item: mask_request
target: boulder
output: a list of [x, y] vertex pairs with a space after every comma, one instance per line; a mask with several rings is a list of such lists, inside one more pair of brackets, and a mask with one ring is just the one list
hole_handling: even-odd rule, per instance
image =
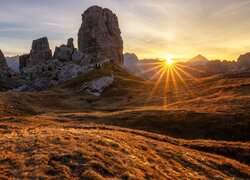
[[47, 37], [44, 37], [34, 40], [32, 44], [32, 48], [30, 52], [31, 62], [32, 65], [35, 65], [39, 63], [43, 63], [47, 61], [52, 59], [52, 53], [50, 49], [49, 44]]
[[97, 6], [93, 6], [88, 9], [82, 14], [82, 23], [78, 33], [78, 46], [79, 50], [85, 54], [86, 53], [90, 54], [94, 56], [98, 59], [105, 59], [107, 58], [121, 65], [123, 64], [123, 42], [119, 25], [117, 17], [111, 10]]
[[67, 62], [72, 60], [72, 56], [74, 52], [74, 50], [70, 48], [66, 45], [61, 45], [60, 47], [56, 47], [54, 54], [54, 59], [56, 59], [63, 62]]
[[0, 70], [7, 69], [8, 67], [5, 57], [1, 50], [0, 51]]
[[[75, 51], [77, 51], [74, 47], [73, 41], [75, 40], [73, 38], [69, 38], [67, 42], [67, 45], [64, 44], [59, 47], [56, 47], [55, 49], [53, 58], [56, 59], [61, 60], [59, 61], [65, 62], [72, 61], [72, 57], [74, 54]], [[75, 56], [74, 56], [75, 58], [79, 58]]]
[[80, 90], [81, 92], [84, 88], [85, 89], [91, 94], [95, 96], [101, 96], [101, 95], [105, 88], [106, 88], [112, 84], [114, 80], [114, 77], [110, 76], [106, 76], [99, 78], [84, 84], [81, 88]]
[[84, 57], [84, 55], [81, 51], [77, 50], [76, 52], [75, 50], [72, 56], [72, 61], [81, 61]]

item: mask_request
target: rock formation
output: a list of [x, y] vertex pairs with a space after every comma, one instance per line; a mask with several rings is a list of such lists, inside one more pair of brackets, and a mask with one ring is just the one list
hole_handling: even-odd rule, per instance
[[238, 67], [240, 70], [249, 69], [250, 69], [250, 52], [248, 53], [247, 53], [243, 55], [241, 55], [238, 59], [237, 64], [238, 62]]
[[110, 76], [105, 76], [100, 78], [99, 78], [92, 81], [86, 83], [81, 87], [80, 91], [83, 91], [81, 90], [85, 89], [91, 94], [95, 96], [101, 96], [101, 95], [105, 88], [106, 88], [112, 84], [114, 80], [114, 77]]
[[31, 65], [36, 65], [36, 64], [45, 62], [52, 59], [52, 53], [50, 49], [49, 44], [47, 37], [43, 37], [33, 41], [32, 46], [31, 53], [30, 51], [31, 61]]
[[56, 47], [54, 54], [54, 58], [59, 60], [63, 62], [67, 62], [72, 60], [71, 57], [74, 51], [74, 50], [70, 48], [66, 45], [61, 45], [60, 47]]
[[64, 44], [59, 47], [56, 47], [55, 50], [53, 58], [56, 59], [61, 60], [59, 61], [65, 62], [72, 61], [72, 57], [75, 51], [78, 51], [74, 48], [73, 39], [74, 38], [69, 38], [67, 42], [67, 45]]
[[[33, 41], [30, 54], [25, 54], [19, 57], [19, 66], [20, 72], [11, 71], [8, 67], [2, 52], [0, 54], [0, 68], [6, 67], [6, 69], [0, 71], [0, 82], [7, 84], [0, 89], [4, 90], [23, 91], [36, 91], [51, 87], [86, 73], [94, 69], [98, 63], [103, 63], [108, 62], [111, 60], [119, 64], [123, 64], [123, 44], [117, 18], [109, 9], [104, 9], [97, 6], [93, 6], [86, 11], [82, 16], [82, 25], [79, 31], [79, 50], [76, 49], [74, 45], [74, 38], [69, 38], [66, 45], [64, 44], [59, 47], [56, 47], [53, 58], [49, 45], [48, 39], [45, 37], [40, 38]], [[100, 84], [100, 94], [107, 84], [112, 83], [112, 78], [104, 78], [92, 84], [89, 84], [89, 89], [96, 90], [96, 84], [98, 89]], [[14, 79], [15, 79], [15, 83], [7, 83]]]
[[19, 58], [19, 70], [21, 71], [23, 68], [28, 67], [28, 66], [30, 62], [30, 54], [23, 54], [25, 55], [21, 55]]
[[1, 50], [0, 51], [0, 91], [6, 91], [10, 90], [19, 86], [23, 83], [19, 78], [15, 72], [8, 67], [6, 60]]
[[0, 70], [7, 69], [8, 67], [5, 57], [1, 50], [0, 51]]
[[69, 38], [67, 42], [67, 46], [72, 49], [74, 50], [75, 49], [74, 46], [74, 42], [73, 44], [74, 39], [73, 38]]
[[41, 90], [47, 88], [52, 87], [58, 84], [66, 81], [76, 77], [85, 72], [85, 70], [80, 67], [72, 62], [63, 62], [55, 59], [55, 60], [48, 61], [42, 64], [40, 64], [23, 69], [22, 73], [27, 80], [27, 81], [20, 91], [34, 91]]
[[93, 69], [93, 64], [87, 62], [87, 57], [81, 52], [74, 48], [73, 39], [74, 38], [70, 38], [67, 43], [67, 45], [61, 45], [60, 47], [56, 47], [53, 59], [51, 56], [51, 49], [50, 51], [47, 38], [42, 38], [33, 41], [32, 47], [31, 54], [26, 54], [19, 57], [19, 65], [20, 69], [19, 78], [23, 80], [19, 86], [11, 91], [36, 91], [45, 89], [56, 85], [76, 77], [89, 71]]
[[82, 16], [82, 24], [79, 30], [78, 35], [78, 46], [79, 50], [85, 53], [91, 54], [98, 59], [103, 59], [107, 58], [119, 64], [123, 64], [123, 41], [121, 37], [121, 31], [120, 31], [117, 17], [111, 10], [102, 8], [97, 6], [92, 6], [86, 10]]
[[85, 57], [83, 53], [75, 48], [74, 47], [73, 38], [69, 38], [67, 42], [67, 45], [64, 44], [59, 47], [56, 47], [55, 50], [53, 58], [63, 62], [67, 62], [72, 61], [77, 64], [79, 65], [83, 59]]
[[84, 57], [84, 55], [81, 51], [78, 50], [74, 51], [74, 52], [72, 56], [72, 61], [77, 63], [77, 62], [82, 60]]

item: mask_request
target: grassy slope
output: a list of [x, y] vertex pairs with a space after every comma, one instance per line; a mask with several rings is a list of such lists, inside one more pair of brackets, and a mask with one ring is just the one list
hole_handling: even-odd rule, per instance
[[[146, 177], [162, 178], [186, 175], [188, 177], [212, 177], [217, 175], [224, 178], [232, 176], [245, 178], [250, 176], [246, 173], [250, 167], [220, 156], [205, 153], [201, 151], [219, 154], [239, 161], [249, 165], [249, 143], [249, 106], [250, 102], [249, 93], [250, 78], [226, 78], [219, 76], [201, 79], [197, 82], [188, 82], [190, 88], [186, 89], [180, 84], [178, 90], [172, 93], [171, 89], [165, 92], [163, 83], [151, 94], [154, 84], [140, 79], [117, 66], [113, 68], [116, 79], [114, 84], [106, 90], [101, 97], [94, 97], [83, 91], [79, 91], [84, 83], [96, 78], [111, 74], [111, 65], [107, 64], [100, 70], [95, 70], [86, 75], [67, 82], [60, 86], [46, 91], [33, 93], [0, 93], [0, 115], [1, 119], [0, 126], [1, 138], [0, 169], [4, 176], [21, 177], [68, 177], [74, 175], [78, 177], [106, 178]], [[154, 135], [144, 132], [142, 136], [134, 133], [133, 129], [138, 129], [185, 139], [213, 139], [222, 141], [200, 140], [187, 140], [175, 139], [164, 136]], [[130, 128], [130, 130], [125, 131], [104, 130], [111, 125]], [[124, 155], [123, 149], [128, 145], [133, 154]], [[150, 159], [137, 160], [144, 156], [150, 158], [149, 155], [157, 159]], [[116, 143], [107, 145], [106, 139], [110, 139]], [[102, 124], [102, 128], [96, 131], [96, 124]], [[182, 153], [186, 151], [192, 153], [187, 156]], [[172, 140], [177, 143], [172, 147]], [[171, 138], [171, 142], [163, 140]], [[198, 156], [206, 157], [201, 160]], [[222, 140], [234, 141], [236, 142], [227, 142]], [[109, 168], [111, 162], [115, 163]], [[244, 143], [236, 141], [248, 141]], [[156, 148], [151, 144], [157, 144]], [[100, 141], [95, 142], [99, 137]], [[166, 149], [168, 153], [164, 154]]]
[[71, 122], [73, 121], [66, 122], [62, 118], [60, 122], [51, 119], [51, 116], [39, 116], [41, 117], [18, 118], [6, 118], [2, 120], [0, 128], [1, 135], [0, 140], [1, 144], [0, 149], [0, 179], [17, 178], [26, 178], [30, 179], [43, 178], [70, 179], [74, 178], [93, 179], [113, 178], [124, 179], [147, 179], [151, 178], [155, 179], [192, 178], [208, 178], [215, 179], [235, 177], [246, 179], [250, 177], [249, 171], [249, 166], [240, 163], [234, 160], [220, 156], [202, 152], [187, 148], [183, 145], [185, 141], [145, 132], [128, 129], [124, 129], [116, 127], [104, 126], [87, 125]]

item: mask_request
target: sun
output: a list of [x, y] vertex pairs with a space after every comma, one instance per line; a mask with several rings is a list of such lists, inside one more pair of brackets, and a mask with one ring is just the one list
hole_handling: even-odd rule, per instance
[[167, 56], [166, 60], [165, 61], [166, 65], [169, 66], [173, 65], [173, 61], [170, 56]]
[[167, 59], [166, 62], [167, 65], [172, 65], [173, 64], [173, 60], [169, 59]]

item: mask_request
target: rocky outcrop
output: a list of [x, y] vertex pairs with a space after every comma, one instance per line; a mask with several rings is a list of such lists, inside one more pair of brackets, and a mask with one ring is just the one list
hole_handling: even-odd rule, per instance
[[74, 38], [69, 38], [67, 42], [67, 45], [64, 44], [59, 47], [56, 47], [55, 50], [53, 58], [58, 60], [64, 62], [72, 61], [72, 57], [75, 51], [78, 51], [74, 48], [73, 39]]
[[84, 84], [81, 88], [80, 92], [81, 91], [84, 89], [85, 89], [91, 94], [95, 96], [101, 96], [101, 95], [105, 88], [106, 88], [112, 84], [114, 80], [114, 77], [110, 76], [106, 76], [99, 78]]
[[8, 67], [5, 57], [1, 50], [0, 51], [0, 70], [7, 69]]
[[44, 89], [55, 86], [56, 85], [76, 77], [85, 72], [87, 72], [87, 70], [85, 70], [72, 62], [62, 62], [58, 60], [50, 60], [52, 61], [48, 61], [41, 65], [41, 64], [36, 65], [28, 68], [25, 68], [22, 72], [23, 76], [27, 78], [27, 82], [20, 91], [35, 91]]
[[79, 50], [85, 53], [91, 54], [98, 59], [103, 59], [107, 58], [119, 64], [123, 65], [123, 41], [121, 37], [121, 32], [119, 26], [117, 17], [110, 9], [103, 8], [97, 6], [93, 6], [88, 9], [82, 15], [82, 24], [79, 30], [78, 35], [78, 46]]
[[[100, 64], [111, 61], [111, 60], [119, 64], [123, 64], [123, 57], [122, 53], [123, 49], [123, 43], [116, 15], [111, 12], [113, 11], [96, 6], [90, 8], [82, 15], [83, 19], [82, 25], [79, 31], [79, 51], [74, 47], [74, 38], [69, 38], [66, 45], [61, 45], [60, 47], [56, 47], [53, 58], [49, 45], [48, 39], [45, 37], [34, 40], [31, 49], [30, 54], [25, 54], [19, 57], [19, 64], [20, 72], [16, 73], [8, 68], [4, 57], [1, 52], [0, 67], [7, 67], [7, 69], [0, 71], [0, 80], [1, 84], [6, 84], [2, 89], [17, 91], [33, 91], [42, 90], [56, 85], [86, 73], [101, 65]], [[110, 78], [104, 78], [92, 83], [88, 85], [88, 88], [93, 90], [98, 89], [100, 84], [100, 94], [107, 84], [112, 83]], [[13, 79], [18, 80], [9, 86], [9, 82]]]
[[1, 50], [0, 51], [0, 91], [7, 91], [11, 89], [15, 88], [21, 85], [22, 83], [22, 82], [14, 71], [8, 67], [6, 60]]
[[47, 37], [42, 37], [44, 38], [41, 38], [34, 40], [32, 44], [32, 48], [30, 53], [31, 61], [31, 65], [35, 65], [39, 63], [43, 63], [47, 61], [52, 59], [52, 53], [50, 49], [49, 44]]
[[[20, 66], [20, 71], [19, 75], [20, 79], [23, 79], [22, 85], [12, 90], [15, 91], [37, 91], [52, 87], [85, 73], [93, 69], [93, 64], [87, 59], [90, 59], [81, 52], [74, 48], [73, 42], [73, 38], [70, 38], [67, 43], [67, 45], [61, 45], [60, 47], [56, 47], [54, 57], [46, 56], [46, 52], [50, 54], [49, 46], [48, 43], [47, 38], [43, 38], [33, 41], [33, 42], [31, 54], [27, 54], [20, 56], [19, 60]], [[34, 55], [36, 52], [39, 58], [35, 58], [37, 60], [34, 60]], [[46, 58], [40, 58], [44, 56]]]
[[72, 61], [78, 63], [76, 62], [80, 62], [84, 57], [84, 55], [81, 51], [78, 50], [74, 51], [74, 52], [72, 56]]
[[26, 68], [37, 65], [38, 64], [42, 64], [46, 62], [47, 61], [52, 59], [52, 51], [50, 50], [49, 43], [47, 37], [43, 37], [32, 41], [32, 48], [30, 52], [30, 54], [25, 54], [19, 57], [19, 68], [20, 72], [23, 68]]
[[71, 56], [73, 55], [74, 50], [70, 48], [66, 45], [61, 45], [60, 47], [56, 47], [54, 54], [54, 58], [59, 60], [63, 62], [67, 62], [72, 60]]
[[23, 54], [25, 55], [21, 55], [19, 58], [19, 70], [20, 72], [23, 68], [28, 67], [28, 66], [30, 63], [30, 54]]
[[73, 44], [74, 39], [73, 38], [69, 38], [67, 42], [67, 46], [72, 49], [74, 50], [75, 49], [74, 46], [74, 42]]
[[16, 88], [22, 85], [23, 81], [17, 78], [18, 77], [4, 76], [3, 78], [1, 72], [0, 75], [0, 91], [8, 91]]
[[238, 62], [237, 60], [239, 70], [241, 70], [250, 69], [250, 52], [248, 53], [247, 53], [243, 55], [242, 55], [238, 58]]

